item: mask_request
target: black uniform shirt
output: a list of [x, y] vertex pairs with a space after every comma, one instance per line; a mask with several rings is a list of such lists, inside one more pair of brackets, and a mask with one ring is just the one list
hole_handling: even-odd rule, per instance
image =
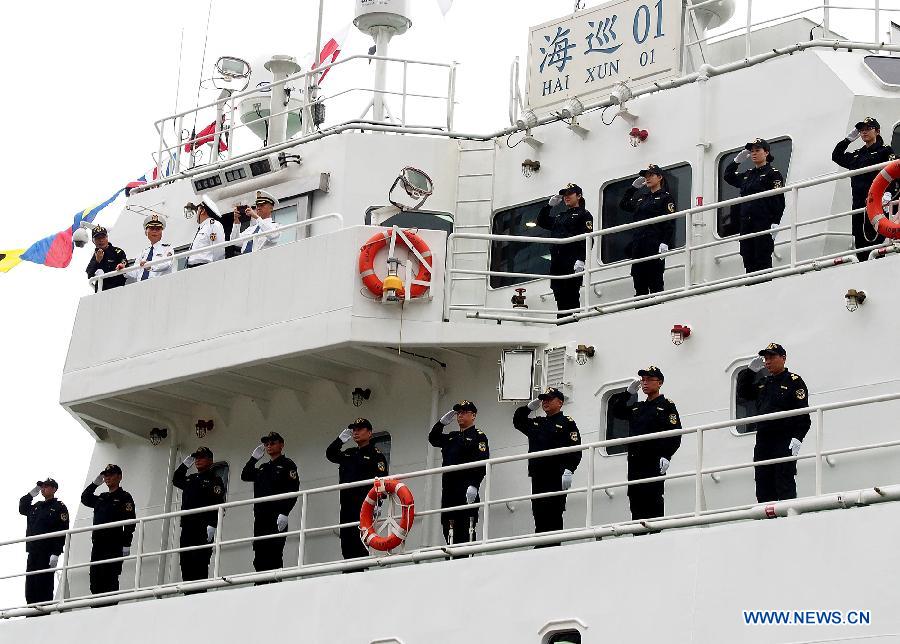
[[[880, 136], [872, 146], [863, 146], [851, 152], [846, 151], [851, 143], [846, 137], [835, 146], [832, 156], [832, 160], [841, 167], [852, 170], [862, 168], [895, 159], [895, 154], [891, 147], [885, 144]], [[853, 208], [863, 207], [866, 203], [869, 188], [879, 172], [875, 171], [858, 175], [851, 177], [851, 184]]]
[[[27, 517], [26, 537], [35, 536], [69, 529], [69, 515], [66, 506], [56, 498], [45, 500], [32, 504], [32, 498], [29, 493], [20, 498], [19, 505], [19, 513]], [[58, 555], [62, 553], [66, 537], [57, 537], [50, 539], [30, 542], [26, 543], [26, 552], [47, 552]]]
[[[474, 425], [464, 430], [443, 433], [444, 425], [437, 421], [432, 428], [428, 437], [430, 445], [442, 449], [442, 466], [449, 466], [476, 462], [490, 457], [488, 437]], [[443, 499], [457, 499], [460, 505], [469, 486], [479, 488], [486, 473], [484, 466], [463, 470], [444, 473], [442, 477]]]
[[[776, 376], [768, 375], [759, 384], [754, 384], [754, 374], [749, 368], [740, 372], [737, 383], [737, 394], [744, 399], [757, 401], [758, 415], [808, 407], [808, 390], [802, 378], [786, 369]], [[791, 438], [804, 439], [810, 427], [811, 423], [809, 415], [800, 415], [787, 418], [761, 422], [757, 427], [757, 442], [771, 443], [786, 442]]]
[[[297, 465], [283, 454], [276, 459], [263, 463], [260, 467], [256, 467], [257, 459], [251, 457], [245, 465], [241, 474], [241, 481], [254, 482], [254, 497], [257, 498], [290, 492], [295, 492], [299, 490], [299, 479]], [[294, 498], [255, 504], [254, 509], [255, 513], [278, 514], [288, 515], [298, 499]]]
[[[183, 491], [181, 509], [186, 510], [221, 504], [225, 502], [225, 485], [221, 478], [213, 473], [212, 469], [187, 475], [187, 466], [181, 464], [176, 470], [173, 476], [173, 485]], [[183, 516], [181, 519], [182, 525], [193, 523], [217, 527], [218, 511], [213, 511]]]
[[[551, 238], [566, 238], [586, 233], [593, 232], [593, 218], [590, 212], [579, 206], [567, 209], [556, 215], [551, 214], [552, 207], [548, 204], [540, 210], [536, 223], [543, 228], [551, 232]], [[557, 275], [573, 273], [575, 260], [584, 261], [586, 257], [584, 240], [567, 244], [557, 244], [551, 246], [551, 256], [550, 275]]]
[[[762, 231], [770, 228], [772, 224], [779, 224], [785, 208], [785, 198], [783, 193], [732, 206], [732, 213], [737, 209], [740, 225], [739, 232], [743, 234]], [[784, 178], [778, 170], [768, 163], [760, 167], [753, 167], [742, 173], [737, 172], [739, 164], [733, 161], [724, 170], [724, 181], [740, 190], [740, 196], [747, 196], [774, 189], [784, 187]]]
[[[581, 444], [580, 434], [574, 419], [559, 412], [553, 416], [529, 417], [530, 411], [527, 406], [521, 406], [515, 411], [513, 421], [514, 427], [528, 437], [529, 453]], [[539, 477], [561, 475], [565, 469], [574, 472], [582, 458], [582, 452], [578, 451], [570, 453], [530, 459], [528, 466], [528, 476]]]
[[[97, 270], [101, 270], [105, 273], [113, 272], [117, 270], [117, 265], [126, 263], [127, 259], [125, 253], [122, 249], [109, 244], [105, 250], [101, 261], [97, 262], [93, 253], [86, 269], [88, 278], [93, 278]], [[103, 290], [106, 290], [124, 285], [126, 281], [125, 274], [108, 278], [103, 280]]]
[[[343, 444], [340, 438], [336, 438], [326, 449], [326, 458], [330, 461], [339, 465], [339, 483], [347, 483], [372, 479], [385, 476], [389, 473], [386, 456], [371, 443], [363, 447], [353, 447], [343, 451], [341, 449]], [[358, 488], [349, 488], [341, 490], [340, 495], [342, 506], [348, 505], [348, 511], [358, 513], [360, 504], [368, 491], [364, 485]]]
[[[630, 424], [629, 436], [638, 436], [681, 428], [680, 417], [674, 402], [661, 395], [657, 396], [653, 401], [637, 401], [637, 396], [626, 393], [616, 395], [612, 405], [612, 414], [618, 418], [628, 420]], [[655, 461], [661, 458], [671, 460], [681, 443], [681, 436], [676, 436], [654, 440], [627, 444], [629, 457], [645, 458]]]
[[[660, 190], [656, 192], [640, 191], [632, 186], [627, 189], [620, 202], [619, 207], [623, 211], [634, 213], [634, 221], [641, 221], [676, 212], [677, 208], [674, 198], [668, 191]], [[632, 230], [633, 236], [630, 246], [632, 259], [650, 256], [659, 253], [659, 244], [666, 244], [670, 249], [674, 246], [675, 220], [669, 220], [664, 222], [643, 226]]]
[[[104, 492], [99, 495], [93, 494], [98, 486], [92, 482], [84, 490], [81, 497], [81, 503], [94, 509], [93, 518], [93, 525], [97, 525], [136, 518], [134, 502], [132, 496], [120, 487], [113, 492]], [[125, 547], [130, 547], [135, 529], [135, 523], [130, 525], [102, 530], [94, 530], [92, 534], [92, 541], [111, 543]]]

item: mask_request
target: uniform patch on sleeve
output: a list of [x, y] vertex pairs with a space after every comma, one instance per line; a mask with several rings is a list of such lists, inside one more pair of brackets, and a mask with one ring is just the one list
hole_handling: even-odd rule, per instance
[[297, 470], [291, 470], [289, 473], [289, 477], [294, 480], [298, 479], [298, 474]]
[[377, 469], [382, 472], [386, 471], [385, 470], [385, 465], [383, 461], [379, 461], [377, 465]]
[[669, 202], [667, 208], [669, 213], [673, 213], [676, 211], [676, 207], [674, 203], [675, 202]]
[[773, 181], [773, 187], [777, 189], [782, 187], [782, 180], [778, 179], [777, 179]]
[[574, 442], [579, 440], [579, 436], [577, 431], [573, 431], [571, 432], [570, 433], [570, 439]]
[[591, 220], [586, 220], [585, 225], [585, 226], [588, 231], [592, 231], [593, 229], [593, 221]]
[[124, 509], [128, 512], [134, 511], [133, 510], [134, 508], [132, 503], [126, 503], [124, 507]]
[[217, 485], [213, 487], [213, 493], [216, 495], [221, 495], [223, 491], [221, 486]]
[[670, 414], [669, 419], [670, 424], [675, 425], [678, 423], [678, 418], [677, 414]]
[[63, 521], [67, 521], [69, 520], [69, 516], [68, 513], [64, 512], [60, 514], [60, 519]]
[[805, 399], [807, 394], [806, 393], [805, 389], [796, 389], [795, 395], [798, 400], [803, 400]]
[[488, 451], [487, 450], [487, 443], [483, 441], [478, 443], [478, 447], [479, 451], [484, 452]]

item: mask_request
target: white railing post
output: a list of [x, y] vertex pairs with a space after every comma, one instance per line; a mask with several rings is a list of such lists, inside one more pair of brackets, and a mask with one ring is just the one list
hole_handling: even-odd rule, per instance
[[447, 126], [449, 132], [453, 130], [454, 113], [455, 109], [455, 88], [456, 82], [457, 64], [454, 62], [450, 69], [448, 83], [448, 95], [447, 118]]
[[751, 41], [752, 9], [752, 4], [753, 0], [748, 0], [747, 5], [747, 18], [746, 22], [745, 45], [745, 56], [749, 59], [751, 55]]
[[482, 504], [484, 514], [482, 532], [482, 541], [487, 542], [489, 538], [490, 520], [490, 513], [491, 507], [490, 502], [491, 498], [492, 476], [493, 467], [491, 463], [486, 463], [485, 468], [486, 470], [484, 484], [484, 498]]
[[594, 466], [595, 456], [595, 448], [591, 447], [587, 450], [588, 464], [588, 475], [586, 495], [585, 522], [585, 527], [588, 528], [592, 526], [593, 522], [593, 490], [595, 482], [595, 470]]
[[165, 121], [159, 127], [160, 138], [159, 136], [158, 154], [156, 159], [157, 175], [158, 177], [161, 173], [161, 169], [160, 167], [163, 151], [165, 146], [164, 139]]
[[[443, 315], [442, 319], [449, 322], [453, 279], [454, 256], [455, 238], [455, 233], [451, 233], [448, 237], [447, 248], [447, 252], [445, 262], [444, 291], [443, 296]], [[486, 275], [486, 287], [490, 287], [487, 282], [489, 279]]]
[[703, 503], [702, 470], [703, 469], [704, 433], [701, 429], [695, 432], [697, 439], [695, 483], [695, 508], [694, 512], [695, 516], [699, 516], [704, 504]]
[[64, 546], [62, 557], [62, 567], [59, 592], [60, 596], [63, 600], [69, 597], [68, 563], [71, 546], [71, 533], [67, 533], [65, 537]]
[[144, 522], [142, 518], [136, 525], [135, 539], [136, 543], [135, 566], [135, 577], [134, 588], [137, 589], [141, 587], [142, 557], [144, 526]]
[[881, 42], [880, 29], [879, 31], [880, 19], [880, 0], [875, 0], [874, 5], [874, 37], [873, 42], [877, 43]]
[[301, 512], [299, 532], [298, 543], [298, 566], [301, 567], [303, 566], [305, 552], [306, 528], [308, 509], [308, 495], [305, 491], [301, 496]]
[[406, 117], [407, 103], [407, 89], [408, 67], [408, 61], [404, 60], [403, 65], [402, 92], [401, 119], [401, 125], [405, 127], [407, 121]]
[[823, 0], [823, 6], [824, 10], [823, 23], [824, 32], [823, 37], [827, 39], [829, 38], [830, 28], [830, 0]]
[[791, 206], [789, 214], [790, 230], [790, 265], [792, 268], [796, 266], [797, 258], [798, 217], [798, 202], [799, 190], [795, 186], [791, 191]]
[[692, 283], [692, 261], [693, 257], [692, 248], [692, 241], [693, 229], [692, 222], [693, 218], [692, 215], [685, 215], [685, 242], [684, 251], [685, 255], [684, 274], [684, 290], [690, 290]]
[[178, 174], [181, 170], [181, 166], [182, 140], [181, 136], [183, 125], [183, 116], [179, 116], [175, 123], [175, 139], [177, 143], [174, 160], [173, 169], [173, 174]]
[[817, 496], [822, 494], [823, 482], [823, 458], [822, 454], [823, 448], [824, 426], [824, 413], [822, 409], [818, 409], [816, 413], [816, 449], [815, 472], [815, 493]]
[[214, 544], [213, 578], [217, 578], [220, 576], [221, 560], [221, 534], [223, 529], [224, 519], [224, 507], [219, 507], [217, 511], [217, 525], [215, 533]]
[[581, 310], [585, 312], [590, 310], [591, 273], [590, 271], [592, 264], [592, 245], [593, 237], [588, 236], [585, 240], [585, 267], [582, 276], [582, 284], [585, 295], [585, 302]]

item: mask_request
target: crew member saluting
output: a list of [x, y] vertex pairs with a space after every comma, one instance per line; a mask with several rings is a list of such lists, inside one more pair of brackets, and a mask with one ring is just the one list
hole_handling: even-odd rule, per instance
[[[724, 171], [724, 180], [729, 184], [739, 189], [742, 197], [784, 187], [784, 178], [780, 172], [770, 164], [775, 159], [770, 153], [770, 146], [767, 141], [758, 138], [746, 144]], [[756, 199], [732, 207], [732, 212], [737, 209], [739, 217], [739, 231], [741, 235], [768, 230], [779, 226], [785, 207], [784, 193], [772, 196]], [[772, 267], [772, 257], [775, 233], [740, 240], [740, 251], [746, 274]], [[738, 166], [748, 158], [753, 162], [753, 168], [738, 174]]]
[[[388, 474], [388, 465], [385, 455], [371, 443], [373, 428], [371, 422], [364, 418], [357, 418], [354, 422], [350, 423], [326, 449], [326, 459], [339, 465], [339, 482], [343, 484], [383, 477]], [[340, 490], [340, 523], [358, 522], [362, 505], [367, 495], [369, 487], [367, 485]], [[362, 541], [358, 526], [340, 528], [340, 537], [342, 556], [346, 559], [369, 556], [368, 550]], [[352, 438], [356, 446], [342, 451], [342, 446]]]
[[[108, 464], [92, 483], [87, 486], [81, 495], [81, 503], [93, 509], [93, 526], [136, 518], [133, 496], [120, 487], [123, 472], [118, 465]], [[92, 531], [91, 562], [129, 556], [136, 524], [128, 525]], [[122, 569], [122, 561], [95, 564], [90, 567], [90, 590], [92, 594], [109, 592], [119, 590], [119, 579]], [[96, 496], [95, 492], [101, 483], [105, 483], [109, 490]]]
[[[566, 396], [560, 391], [551, 387], [526, 406], [519, 407], [514, 413], [513, 422], [515, 428], [527, 436], [530, 453], [581, 444], [580, 434], [574, 419], [560, 412]], [[528, 474], [531, 479], [533, 494], [568, 490], [571, 486], [573, 474], [582, 458], [580, 450], [568, 453], [528, 459]], [[563, 529], [563, 515], [566, 504], [565, 494], [531, 500], [536, 533], [559, 530]], [[529, 414], [540, 406], [546, 415], [542, 417], [530, 418]]]
[[[54, 479], [48, 477], [42, 481], [38, 481], [32, 490], [19, 499], [19, 513], [27, 518], [26, 536], [30, 537], [69, 529], [69, 515], [66, 506], [54, 497], [59, 485]], [[26, 572], [55, 568], [64, 547], [65, 536], [26, 542], [27, 561]], [[25, 577], [25, 595], [28, 604], [53, 600], [54, 580], [53, 572]], [[32, 505], [32, 500], [40, 494], [42, 499]]]
[[[486, 460], [490, 456], [487, 436], [475, 426], [477, 411], [476, 405], [467, 399], [456, 404], [435, 423], [429, 434], [429, 444], [442, 450], [442, 466], [449, 466]], [[442, 476], [441, 508], [477, 503], [479, 499], [479, 489], [486, 472], [484, 467], [445, 472]], [[448, 544], [469, 542], [473, 538], [478, 519], [478, 507], [441, 513], [441, 521], [445, 539]], [[454, 416], [459, 430], [444, 434], [443, 429], [454, 421]]]

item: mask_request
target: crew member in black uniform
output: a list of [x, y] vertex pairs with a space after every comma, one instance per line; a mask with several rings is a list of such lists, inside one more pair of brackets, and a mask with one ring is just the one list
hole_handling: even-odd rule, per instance
[[[558, 196], [551, 197], [548, 203], [540, 210], [536, 223], [543, 228], [551, 231], [551, 238], [566, 238], [594, 231], [592, 214], [584, 208], [585, 202], [582, 196], [582, 189], [576, 184], [570, 183], [560, 191]], [[566, 244], [551, 245], [551, 254], [550, 275], [566, 275], [584, 270], [586, 256], [584, 240]], [[583, 278], [577, 277], [551, 280], [551, 286], [559, 311], [577, 309], [580, 305], [580, 290]], [[550, 212], [563, 201], [566, 209], [554, 215]], [[564, 317], [573, 313], [559, 313], [557, 317]]]
[[[783, 187], [785, 177], [770, 164], [774, 159], [770, 152], [769, 142], [759, 138], [754, 141], [746, 144], [745, 149], [740, 151], [724, 171], [724, 181], [740, 190], [740, 196], [747, 196]], [[779, 226], [785, 207], [784, 193], [772, 196], [761, 198], [732, 206], [732, 213], [739, 218], [739, 231], [741, 235], [768, 230]], [[772, 254], [774, 250], [775, 233], [739, 240], [740, 250], [746, 273], [772, 268]], [[738, 173], [738, 166], [748, 158], [752, 161], [753, 167], [744, 172]]]
[[[127, 261], [125, 253], [122, 249], [109, 243], [107, 228], [98, 225], [93, 228], [92, 235], [95, 251], [86, 269], [87, 275], [89, 279], [103, 273], [113, 272], [124, 269]], [[125, 285], [126, 281], [125, 273], [102, 280], [102, 290], [107, 290]]]
[[[488, 437], [476, 427], [477, 405], [466, 399], [456, 404], [433, 425], [428, 438], [431, 445], [442, 450], [442, 466], [449, 466], [476, 462], [490, 458]], [[444, 473], [442, 477], [441, 507], [446, 508], [479, 502], [479, 487], [486, 473], [484, 466]], [[478, 519], [478, 507], [441, 513], [441, 522], [445, 539], [448, 544], [469, 542], [473, 539]], [[444, 434], [443, 429], [453, 421], [455, 415], [459, 430]]]
[[[513, 419], [514, 427], [528, 437], [529, 453], [581, 444], [580, 434], [575, 420], [560, 411], [566, 397], [560, 390], [550, 387], [535, 400], [516, 409]], [[570, 453], [528, 459], [528, 474], [531, 479], [533, 494], [568, 490], [571, 486], [573, 475], [582, 457], [580, 450]], [[563, 515], [566, 505], [566, 495], [559, 495], [531, 500], [536, 533], [559, 530], [563, 529]], [[540, 406], [546, 415], [542, 417], [529, 418], [529, 414], [536, 409]]]
[[[212, 471], [213, 453], [208, 447], [201, 447], [184, 459], [183, 463], [175, 470], [172, 481], [174, 486], [182, 490], [181, 509], [188, 510], [221, 504], [225, 502], [225, 483]], [[218, 514], [216, 510], [181, 516], [180, 548], [213, 543], [218, 525]], [[212, 552], [212, 547], [179, 552], [181, 573], [184, 581], [202, 580], [209, 577], [209, 565]], [[188, 469], [196, 464], [197, 473], [187, 475]], [[205, 592], [205, 589], [185, 593]]]
[[[677, 207], [674, 198], [668, 191], [664, 174], [658, 165], [652, 164], [645, 170], [641, 170], [638, 177], [626, 191], [620, 201], [619, 208], [624, 211], [634, 213], [634, 221], [640, 221], [676, 212]], [[667, 252], [674, 245], [675, 221], [669, 220], [662, 222], [643, 226], [632, 230], [633, 236], [629, 246], [632, 260]], [[660, 292], [664, 290], [665, 258], [658, 258], [630, 265], [636, 296]]]
[[[283, 455], [284, 439], [279, 433], [273, 431], [260, 439], [261, 444], [255, 448], [241, 473], [241, 481], [254, 482], [254, 498], [299, 491], [298, 467], [292, 460]], [[275, 534], [286, 531], [288, 527], [288, 515], [296, 503], [296, 497], [282, 500], [258, 503], [254, 504], [254, 537]], [[283, 568], [283, 552], [286, 542], [286, 537], [253, 541], [254, 556], [253, 563], [255, 571], [263, 571]], [[265, 453], [271, 459], [257, 468], [256, 465]]]
[[[55, 497], [59, 484], [53, 479], [48, 477], [45, 481], [38, 481], [31, 491], [20, 498], [19, 505], [19, 513], [27, 518], [26, 536], [30, 537], [69, 529], [69, 515], [66, 506]], [[55, 568], [64, 547], [65, 536], [26, 542], [27, 561], [26, 572]], [[47, 573], [27, 576], [25, 580], [25, 597], [28, 604], [53, 600], [54, 582], [54, 572]], [[42, 500], [32, 505], [32, 501], [38, 494], [42, 495]]]
[[[612, 415], [630, 422], [629, 436], [639, 436], [681, 428], [680, 418], [675, 404], [659, 392], [665, 378], [659, 367], [651, 366], [638, 371], [639, 377], [632, 382], [624, 393], [617, 394], [612, 402]], [[681, 445], [681, 436], [664, 438], [628, 444], [628, 481], [665, 475], [674, 454]], [[637, 520], [664, 516], [664, 480], [639, 484], [629, 485], [628, 490], [632, 519]], [[640, 388], [647, 397], [642, 403], [637, 400], [637, 393]]]
[[[852, 170], [858, 169], [895, 159], [895, 153], [889, 145], [885, 145], [880, 133], [880, 125], [875, 117], [867, 117], [855, 125], [854, 129], [836, 145], [832, 154], [832, 160], [841, 167]], [[881, 243], [885, 240], [873, 227], [866, 213], [852, 214], [852, 231], [856, 249]], [[878, 173], [877, 171], [851, 176], [852, 209], [865, 208], [869, 189]], [[851, 152], [847, 151], [850, 144], [860, 137], [865, 145]], [[860, 262], [869, 259], [869, 251], [856, 254]]]
[[[349, 483], [383, 477], [388, 474], [388, 465], [385, 455], [371, 443], [373, 428], [371, 422], [364, 418], [357, 418], [354, 422], [348, 425], [326, 449], [326, 459], [339, 465], [339, 483]], [[340, 523], [359, 522], [361, 509], [370, 488], [369, 484], [357, 487], [342, 489], [340, 493]], [[342, 556], [346, 559], [369, 556], [368, 550], [362, 541], [358, 526], [340, 528], [340, 537]], [[352, 436], [356, 446], [342, 451], [343, 444], [348, 442]]]
[[[737, 393], [741, 398], [757, 401], [757, 414], [766, 414], [808, 407], [808, 389], [802, 377], [785, 369], [786, 352], [781, 344], [771, 343], [749, 364], [749, 368], [740, 372], [737, 383]], [[757, 427], [754, 462], [797, 455], [810, 426], [810, 417], [806, 414], [775, 420], [760, 422]], [[796, 460], [755, 467], [756, 496], [758, 503], [796, 498], [797, 494], [795, 477], [797, 472]], [[765, 368], [769, 375], [757, 383], [754, 375]]]
[[[81, 501], [85, 506], [93, 508], [93, 526], [136, 518], [134, 502], [132, 496], [121, 487], [122, 471], [118, 465], [108, 464], [92, 483], [87, 486], [81, 495]], [[123, 526], [92, 531], [92, 539], [91, 562], [129, 556], [135, 528], [135, 523]], [[118, 591], [123, 561], [95, 564], [90, 567], [90, 590], [92, 594]], [[105, 483], [109, 491], [95, 496], [95, 492], [100, 483]]]

